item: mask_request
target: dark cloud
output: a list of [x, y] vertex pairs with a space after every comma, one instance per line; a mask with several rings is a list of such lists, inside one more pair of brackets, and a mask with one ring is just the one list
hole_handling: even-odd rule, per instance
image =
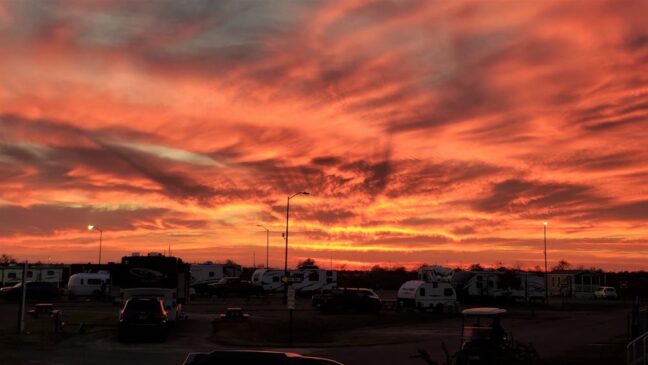
[[555, 215], [558, 210], [579, 208], [583, 205], [598, 204], [606, 202], [606, 198], [598, 194], [594, 188], [584, 185], [566, 183], [544, 182], [516, 179], [508, 179], [492, 185], [489, 193], [485, 198], [476, 200], [472, 204], [474, 208], [480, 211], [498, 213], [526, 213], [531, 214], [541, 209], [545, 209], [545, 216], [551, 209], [551, 214]]
[[88, 224], [94, 224], [107, 231], [133, 230], [140, 224], [154, 224], [155, 220], [171, 214], [169, 210], [156, 208], [134, 209], [123, 208], [117, 209], [103, 209], [86, 206], [36, 205], [29, 207], [24, 207], [8, 205], [0, 206], [0, 235], [27, 235], [46, 236], [51, 235], [58, 231], [75, 230], [81, 231], [86, 229]]

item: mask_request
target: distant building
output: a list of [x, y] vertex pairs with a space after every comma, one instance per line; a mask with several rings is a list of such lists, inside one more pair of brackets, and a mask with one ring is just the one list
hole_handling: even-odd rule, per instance
[[584, 297], [591, 297], [593, 294], [601, 284], [601, 275], [599, 272], [590, 270], [561, 270], [548, 273], [549, 291], [550, 296]]

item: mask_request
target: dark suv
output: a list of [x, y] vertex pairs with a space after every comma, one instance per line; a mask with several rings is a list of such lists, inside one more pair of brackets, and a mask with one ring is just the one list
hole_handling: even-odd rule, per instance
[[156, 298], [134, 298], [127, 300], [123, 308], [120, 313], [119, 322], [119, 339], [124, 340], [131, 338], [137, 338], [141, 335], [152, 335], [158, 339], [163, 341], [166, 337], [168, 324], [168, 314], [165, 310], [163, 300]]
[[373, 290], [364, 288], [339, 288], [323, 293], [318, 300], [319, 308], [322, 313], [341, 312], [351, 311], [354, 312], [369, 312], [376, 313], [380, 311], [381, 307], [381, 301], [379, 297]]
[[[26, 282], [26, 286], [27, 290], [26, 295], [26, 299], [48, 299], [57, 297], [60, 295], [60, 291], [56, 284], [57, 283], [45, 282]], [[13, 286], [0, 289], [0, 298], [7, 300], [19, 300], [22, 294], [22, 283], [19, 283]]]

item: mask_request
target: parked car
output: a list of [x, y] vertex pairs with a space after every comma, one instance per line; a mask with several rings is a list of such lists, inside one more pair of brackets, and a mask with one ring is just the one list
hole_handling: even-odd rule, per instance
[[249, 314], [244, 313], [242, 309], [237, 307], [236, 308], [232, 307], [233, 308], [227, 308], [227, 312], [219, 315], [219, 319], [222, 321], [241, 321], [246, 320], [249, 318]]
[[[26, 286], [27, 290], [26, 295], [26, 299], [49, 299], [58, 297], [60, 294], [60, 290], [55, 283], [47, 282], [26, 282]], [[20, 300], [22, 293], [22, 283], [18, 283], [13, 286], [0, 289], [0, 298], [7, 300]]]
[[320, 308], [324, 297], [330, 295], [331, 291], [332, 290], [322, 290], [312, 296], [311, 301], [312, 306], [316, 308]]
[[250, 281], [242, 280], [238, 277], [226, 277], [221, 279], [217, 283], [209, 284], [208, 287], [208, 291], [209, 295], [218, 297], [239, 296], [261, 295], [263, 291], [262, 287], [252, 284]]
[[618, 295], [615, 288], [613, 287], [609, 287], [605, 286], [607, 287], [599, 287], [594, 293], [595, 298], [600, 299], [617, 299]]
[[224, 350], [208, 353], [190, 353], [185, 360], [183, 365], [237, 365], [241, 364], [250, 365], [343, 365], [342, 363], [329, 359], [313, 357], [307, 357], [294, 353], [290, 353], [266, 351], [238, 350]]
[[380, 311], [381, 307], [381, 301], [379, 297], [373, 290], [364, 288], [338, 288], [322, 294], [319, 300], [319, 305], [320, 311], [324, 313], [352, 311], [355, 312], [371, 312], [375, 313]]
[[119, 339], [124, 340], [134, 336], [147, 335], [152, 335], [161, 340], [166, 339], [169, 318], [167, 312], [164, 308], [164, 303], [162, 299], [156, 298], [148, 298], [140, 297], [128, 299], [125, 303], [119, 317]]

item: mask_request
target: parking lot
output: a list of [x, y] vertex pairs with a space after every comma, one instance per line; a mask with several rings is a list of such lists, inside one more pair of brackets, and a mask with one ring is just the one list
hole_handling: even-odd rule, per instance
[[[321, 314], [312, 307], [308, 298], [298, 298], [294, 319], [293, 347], [288, 345], [288, 314], [279, 296], [266, 299], [199, 299], [184, 307], [189, 317], [173, 328], [165, 342], [143, 341], [122, 343], [117, 340], [117, 318], [119, 307], [106, 302], [61, 300], [53, 304], [63, 311], [66, 324], [64, 334], [54, 334], [50, 318], [34, 319], [27, 316], [26, 329], [28, 333], [20, 336], [15, 335], [18, 309], [17, 303], [0, 303], [0, 356], [11, 364], [134, 364], [146, 363], [169, 364], [181, 364], [187, 353], [194, 351], [203, 352], [221, 348], [272, 349], [332, 358], [348, 365], [363, 364], [425, 364], [421, 359], [412, 358], [419, 349], [425, 349], [437, 360], [443, 359], [442, 342], [453, 353], [459, 345], [461, 328], [461, 316], [449, 314], [384, 311], [378, 314]], [[623, 362], [627, 307], [621, 302], [569, 302], [564, 308], [559, 302], [548, 307], [531, 308], [523, 305], [510, 307], [503, 325], [520, 342], [532, 344], [546, 363], [587, 363], [588, 358], [607, 359], [612, 363]], [[211, 321], [229, 307], [240, 307], [251, 316], [247, 321], [218, 324], [214, 330]]]

